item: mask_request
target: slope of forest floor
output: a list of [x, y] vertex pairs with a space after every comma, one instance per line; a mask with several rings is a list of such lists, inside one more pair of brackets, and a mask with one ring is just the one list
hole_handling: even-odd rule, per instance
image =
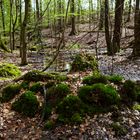
[[[59, 140], [57, 139], [63, 140], [67, 139], [72, 140], [96, 140], [100, 139], [105, 140], [140, 140], [140, 112], [131, 110], [127, 108], [123, 108], [118, 112], [119, 116], [117, 122], [119, 123], [123, 126], [127, 127], [128, 132], [124, 135], [116, 135], [110, 124], [117, 121], [114, 121], [111, 113], [102, 114], [98, 115], [93, 115], [93, 117], [88, 117], [90, 116], [85, 117], [85, 121], [81, 124], [72, 126], [68, 125], [61, 125], [52, 130], [47, 131], [43, 130], [43, 125], [38, 125], [40, 120], [40, 116], [38, 115], [34, 118], [28, 118], [21, 115], [11, 110], [11, 102], [8, 103], [0, 104], [0, 139], [21, 139], [25, 140], [32, 139], [36, 140], [40, 139], [45, 140]], [[74, 47], [70, 49], [65, 48], [64, 50], [61, 50], [57, 60], [49, 69], [50, 71], [54, 70], [61, 71], [65, 70], [66, 65], [71, 63], [73, 56], [79, 52], [87, 52], [91, 54], [95, 55], [95, 48], [97, 44], [98, 50], [98, 56], [99, 68], [103, 74], [112, 74], [110, 73], [120, 74], [126, 78], [124, 79], [130, 79], [135, 81], [140, 80], [140, 59], [132, 60], [126, 58], [132, 53], [132, 49], [126, 46], [130, 45], [127, 43], [134, 39], [127, 37], [123, 38], [121, 43], [122, 47], [121, 52], [117, 54], [113, 57], [106, 55], [104, 32], [100, 32], [99, 36], [99, 40], [96, 45], [97, 36], [97, 32], [92, 32], [91, 34], [87, 34], [84, 38], [82, 38], [86, 33], [88, 26], [82, 25], [79, 27], [84, 30], [76, 36], [69, 37], [67, 33], [65, 36], [65, 40], [67, 40], [67, 46], [71, 46], [73, 42], [78, 41], [76, 42], [82, 46], [80, 48]], [[0, 53], [0, 62], [4, 62], [13, 63], [19, 66], [23, 74], [30, 70], [35, 69], [42, 70], [46, 63], [46, 57], [49, 61], [55, 53], [54, 49], [47, 46], [53, 46], [56, 44], [52, 40], [52, 38], [47, 38], [47, 42], [44, 41], [44, 44], [48, 44], [42, 49], [37, 52], [31, 52], [29, 51], [28, 55], [29, 65], [21, 67], [20, 65], [20, 59], [18, 51], [15, 51], [14, 54], [6, 54]], [[90, 72], [85, 73], [71, 73], [70, 76], [75, 76], [82, 77]], [[8, 84], [11, 80], [0, 80], [0, 86]], [[43, 36], [48, 36], [48, 30], [43, 30]], [[128, 36], [133, 34], [133, 31], [128, 31]], [[79, 86], [80, 83], [77, 83], [74, 85]], [[75, 88], [73, 86], [73, 91]]]

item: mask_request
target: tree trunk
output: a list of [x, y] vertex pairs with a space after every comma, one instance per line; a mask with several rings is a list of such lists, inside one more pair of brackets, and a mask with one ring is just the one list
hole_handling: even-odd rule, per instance
[[30, 0], [29, 2], [29, 0], [25, 0], [25, 13], [23, 22], [21, 28], [21, 65], [26, 65], [27, 63], [27, 50], [26, 35], [26, 28], [28, 20], [29, 5]]
[[116, 0], [115, 15], [115, 23], [114, 28], [113, 43], [113, 51], [114, 55], [115, 53], [120, 51], [120, 47], [121, 33], [122, 22], [123, 10], [124, 4], [124, 0]]
[[[17, 21], [18, 15], [18, 5], [17, 1], [15, 1], [16, 9], [16, 16], [14, 21], [14, 19], [12, 20], [13, 22], [12, 37], [13, 42], [12, 45], [12, 50], [15, 50], [15, 29]], [[13, 15], [12, 18], [14, 18]]]
[[5, 18], [4, 15], [5, 17], [4, 10], [4, 5], [3, 0], [0, 0], [0, 5], [2, 18], [2, 24], [4, 35], [5, 37]]
[[109, 31], [109, 4], [108, 0], [105, 0], [105, 35], [107, 47], [107, 51], [108, 55], [112, 55], [112, 51], [111, 42], [111, 37]]
[[127, 21], [128, 23], [130, 21], [131, 11], [132, 6], [131, 3], [132, 5], [132, 0], [129, 0], [129, 8]]
[[75, 12], [75, 4], [74, 0], [71, 0], [71, 15], [72, 13], [71, 20], [71, 31], [69, 35], [72, 36], [72, 35], [76, 35], [76, 28], [75, 25], [76, 27], [75, 18], [75, 14], [74, 16]]
[[104, 7], [104, 0], [100, 0], [100, 19], [99, 26], [99, 30], [102, 30], [104, 26], [104, 12], [105, 14]]
[[58, 26], [57, 24], [58, 29], [57, 27], [58, 32], [61, 32], [62, 30], [62, 16], [61, 18], [62, 10], [62, 4], [61, 0], [57, 0], [57, 2], [58, 10], [57, 8], [59, 16], [58, 21]]
[[0, 0], [0, 6], [2, 18], [2, 24], [4, 35], [5, 37], [5, 15], [4, 12], [5, 14], [4, 9], [4, 5], [3, 0]]
[[40, 19], [41, 21], [40, 16], [39, 3], [39, 2], [40, 1], [36, 0], [36, 14], [37, 24], [38, 22], [37, 27], [37, 39], [38, 37], [37, 43], [41, 43], [42, 42], [41, 39], [41, 34], [40, 23], [41, 25]]
[[132, 52], [133, 56], [137, 56], [135, 57], [140, 56], [140, 1], [138, 0], [136, 0], [136, 4], [135, 15], [135, 21], [134, 36], [134, 40], [133, 53]]

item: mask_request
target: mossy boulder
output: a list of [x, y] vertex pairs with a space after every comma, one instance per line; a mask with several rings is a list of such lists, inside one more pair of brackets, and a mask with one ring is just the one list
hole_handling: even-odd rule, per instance
[[68, 85], [63, 83], [62, 83], [55, 85], [50, 87], [50, 88], [47, 89], [46, 97], [46, 101], [48, 105], [50, 105], [54, 107], [56, 105], [61, 101], [62, 101], [64, 97], [65, 97], [69, 94], [71, 93], [70, 89]]
[[7, 102], [14, 98], [16, 95], [20, 93], [20, 90], [21, 88], [19, 84], [12, 84], [14, 85], [10, 85], [6, 87], [2, 90], [2, 97], [0, 99], [2, 102]]
[[12, 105], [12, 109], [26, 116], [33, 117], [34, 117], [37, 112], [39, 107], [39, 103], [36, 96], [35, 96], [33, 92], [29, 91], [26, 91], [25, 93], [20, 96], [18, 100], [15, 101]]
[[108, 76], [108, 80], [113, 83], [116, 84], [121, 84], [124, 78], [120, 75], [110, 75], [112, 76]]
[[36, 93], [38, 92], [43, 93], [44, 92], [43, 87], [43, 85], [39, 82], [35, 82], [37, 83], [33, 83], [29, 90]]
[[87, 104], [91, 105], [106, 106], [116, 104], [118, 104], [120, 100], [120, 97], [116, 90], [116, 89], [111, 86], [100, 83], [96, 84], [95, 84], [91, 86], [84, 86], [79, 89], [78, 94], [79, 98], [84, 102]]
[[31, 71], [25, 74], [23, 78], [23, 80], [28, 81], [35, 81], [33, 82], [44, 81], [53, 80], [60, 81], [64, 81], [68, 78], [64, 75], [59, 74], [61, 73], [51, 73], [43, 72], [36, 70], [32, 70], [34, 71]]
[[52, 120], [48, 120], [45, 124], [44, 128], [47, 129], [52, 129], [55, 125], [55, 124]]
[[29, 89], [29, 81], [22, 81], [20, 85], [21, 89]]
[[[81, 114], [82, 116], [84, 112], [84, 105], [83, 103], [78, 96], [69, 95], [63, 99], [58, 105], [57, 108], [57, 112], [60, 116], [59, 115], [59, 120], [62, 121], [63, 119], [70, 120], [72, 117], [73, 119], [71, 120], [76, 121], [76, 119], [81, 120], [81, 116], [80, 118]], [[77, 114], [78, 112], [78, 115], [75, 115]], [[79, 117], [79, 113], [80, 115]]]
[[73, 114], [71, 118], [71, 122], [76, 123], [80, 123], [84, 120], [83, 119], [79, 113], [74, 113], [76, 114]]
[[102, 75], [95, 75], [97, 76], [92, 75], [90, 76], [88, 76], [84, 77], [82, 83], [88, 85], [92, 85], [96, 83], [102, 83], [107, 84], [108, 82], [108, 80], [106, 76]]
[[21, 75], [21, 72], [18, 67], [12, 64], [6, 63], [0, 63], [0, 77], [6, 77], [7, 78], [12, 77], [16, 77]]
[[124, 102], [131, 103], [134, 101], [140, 100], [139, 99], [140, 92], [140, 88], [136, 83], [136, 82], [130, 80], [126, 80], [123, 85], [120, 92], [121, 92], [122, 99]]
[[97, 67], [98, 65], [96, 60], [95, 57], [88, 54], [80, 53], [81, 54], [77, 54], [74, 59], [73, 63], [71, 65], [71, 71], [75, 71], [73, 72], [80, 71], [84, 71], [88, 69], [94, 70], [98, 68]]

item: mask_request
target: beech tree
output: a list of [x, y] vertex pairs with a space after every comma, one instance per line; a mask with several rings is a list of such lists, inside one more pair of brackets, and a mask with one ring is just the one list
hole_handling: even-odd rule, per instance
[[124, 0], [116, 0], [115, 15], [115, 23], [114, 28], [113, 43], [112, 41], [113, 45], [112, 43], [113, 47], [113, 51], [112, 49], [113, 53], [114, 55], [115, 53], [120, 51], [120, 46], [121, 34], [122, 30], [121, 32], [122, 22], [123, 10], [124, 4]]
[[23, 1], [25, 2], [25, 12], [24, 19], [21, 25], [21, 34], [20, 38], [21, 36], [20, 42], [21, 40], [21, 65], [26, 65], [27, 63], [27, 45], [26, 40], [27, 42], [26, 37], [26, 29], [28, 21], [29, 6], [30, 1], [28, 0]]
[[135, 16], [135, 20], [134, 24], [135, 22], [134, 35], [134, 42], [133, 51], [132, 55], [136, 56], [140, 56], [140, 0], [136, 0]]
[[70, 4], [71, 10], [71, 15], [72, 13], [71, 18], [71, 31], [69, 35], [76, 35], [76, 23], [75, 19], [76, 21], [75, 14], [75, 1], [73, 0], [71, 0], [71, 6]]

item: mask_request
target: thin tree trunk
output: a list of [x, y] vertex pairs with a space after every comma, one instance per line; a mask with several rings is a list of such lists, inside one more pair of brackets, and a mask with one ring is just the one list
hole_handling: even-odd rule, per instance
[[29, 8], [29, 0], [25, 0], [25, 13], [23, 22], [21, 28], [21, 46], [22, 44], [21, 49], [21, 65], [26, 65], [27, 63], [27, 50], [26, 35], [26, 29], [28, 20]]
[[[12, 37], [13, 40], [12, 47], [13, 45], [12, 50], [15, 50], [15, 27], [17, 22], [18, 14], [18, 5], [17, 1], [15, 1], [16, 9], [16, 15], [15, 20], [12, 20], [13, 22]], [[12, 17], [13, 19], [13, 16]]]
[[3, 0], [0, 0], [0, 5], [2, 18], [2, 24], [4, 35], [5, 36], [6, 35], [5, 32], [5, 19], [4, 8], [4, 4]]
[[104, 11], [105, 13], [104, 8], [104, 0], [100, 0], [100, 20], [99, 24], [100, 22], [99, 26], [99, 30], [102, 30], [104, 26]]
[[132, 0], [129, 0], [129, 8], [127, 21], [128, 23], [130, 20], [131, 13], [132, 5]]
[[111, 42], [111, 38], [109, 30], [109, 4], [108, 0], [105, 0], [105, 35], [107, 47], [107, 51], [108, 55], [112, 55]]
[[71, 31], [69, 35], [72, 36], [72, 35], [76, 35], [76, 28], [75, 15], [74, 16], [75, 12], [75, 1], [73, 0], [71, 0], [71, 15], [72, 13], [71, 20]]
[[40, 13], [39, 6], [39, 2], [40, 1], [36, 0], [36, 16], [38, 24], [37, 27], [37, 36], [38, 38], [37, 43], [41, 43], [42, 42], [41, 39], [41, 35], [40, 22], [41, 24], [40, 19]]
[[138, 0], [136, 0], [136, 4], [135, 15], [135, 21], [134, 36], [134, 40], [133, 53], [131, 53], [135, 56], [140, 56], [140, 1]]

